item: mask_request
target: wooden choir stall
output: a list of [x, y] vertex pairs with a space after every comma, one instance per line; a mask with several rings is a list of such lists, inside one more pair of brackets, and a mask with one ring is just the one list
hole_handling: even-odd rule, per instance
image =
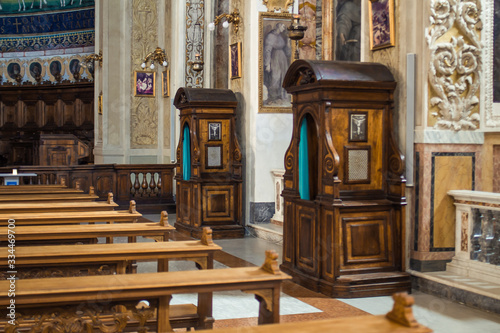
[[282, 270], [292, 275], [295, 282], [332, 297], [346, 298], [385, 295], [410, 290], [410, 278], [404, 267], [404, 221], [406, 200], [405, 196], [404, 159], [394, 139], [392, 116], [396, 83], [390, 71], [382, 64], [366, 63], [297, 60], [291, 65], [285, 77], [283, 86], [293, 97], [293, 132], [291, 142], [285, 154], [284, 196], [284, 238]]
[[242, 224], [242, 157], [240, 147], [236, 136], [235, 111], [237, 104], [236, 96], [231, 90], [194, 88], [180, 88], [177, 92], [173, 103], [180, 111], [180, 138], [177, 150], [176, 185], [177, 183], [176, 217], [175, 228], [198, 239], [202, 233], [203, 227], [210, 227], [213, 231], [213, 238], [235, 238], [244, 236], [244, 228]]

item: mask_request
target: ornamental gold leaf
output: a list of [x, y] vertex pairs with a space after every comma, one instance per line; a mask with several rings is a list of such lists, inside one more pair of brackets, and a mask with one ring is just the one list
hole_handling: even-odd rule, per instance
[[263, 0], [264, 5], [265, 5], [268, 10], [268, 12], [275, 12], [279, 11], [284, 12], [289, 12], [288, 8], [293, 5], [294, 0]]

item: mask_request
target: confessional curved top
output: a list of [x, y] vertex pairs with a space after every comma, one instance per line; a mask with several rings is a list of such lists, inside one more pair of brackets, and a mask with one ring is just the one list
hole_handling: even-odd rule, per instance
[[392, 117], [396, 83], [389, 69], [381, 64], [371, 63], [297, 60], [288, 69], [283, 86], [293, 97], [293, 129], [291, 142], [285, 154], [284, 197], [284, 251], [282, 269], [294, 276], [296, 281], [310, 288], [335, 297], [352, 297], [388, 294], [403, 290], [409, 290], [409, 277], [404, 271], [404, 255], [403, 251], [405, 199], [404, 160], [394, 139]]

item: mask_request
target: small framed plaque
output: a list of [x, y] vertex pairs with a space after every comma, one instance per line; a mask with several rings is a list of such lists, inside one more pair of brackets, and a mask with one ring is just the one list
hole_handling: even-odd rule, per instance
[[209, 169], [213, 169], [222, 168], [222, 145], [205, 145], [206, 149], [205, 153], [206, 159], [206, 168]]
[[208, 140], [211, 141], [217, 141], [221, 140], [221, 122], [211, 122], [209, 123], [208, 124]]
[[349, 114], [349, 142], [367, 142], [367, 130], [368, 126], [367, 122], [368, 116], [367, 112], [354, 112], [350, 111]]

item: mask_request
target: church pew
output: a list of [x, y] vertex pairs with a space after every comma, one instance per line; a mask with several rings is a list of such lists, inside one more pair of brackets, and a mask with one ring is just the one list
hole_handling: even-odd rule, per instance
[[[37, 225], [75, 224], [84, 223], [107, 222], [105, 223], [122, 222], [137, 222], [137, 219], [143, 215], [136, 211], [136, 203], [132, 200], [130, 203], [129, 210], [125, 210], [117, 211], [113, 210], [103, 211], [89, 211], [67, 212], [30, 212], [26, 213], [22, 212], [4, 213], [0, 214], [0, 226], [7, 226], [9, 220], [15, 220], [15, 224], [20, 226]], [[46, 203], [47, 207], [50, 207], [52, 203]]]
[[72, 201], [94, 201], [100, 198], [96, 194], [95, 196], [94, 188], [91, 186], [88, 194], [82, 193], [77, 193], [73, 194], [69, 193], [60, 193], [56, 194], [52, 193], [46, 194], [35, 194], [31, 193], [21, 194], [0, 194], [0, 204], [5, 203], [28, 202], [44, 202], [42, 203], [51, 202], [62, 202], [71, 200]]
[[[213, 257], [215, 252], [222, 249], [212, 241], [212, 232], [210, 228], [204, 228], [201, 240], [168, 242], [113, 244], [72, 245], [44, 246], [16, 246], [15, 251], [15, 262], [16, 278], [21, 279], [46, 278], [77, 276], [99, 275], [122, 274], [136, 272], [130, 265], [138, 261], [156, 261], [158, 264], [157, 268], [159, 272], [168, 271], [168, 260], [185, 260], [194, 261], [199, 269], [213, 269]], [[196, 305], [191, 304], [179, 304], [173, 306], [170, 318], [172, 326], [176, 328], [201, 327]], [[6, 280], [9, 276], [8, 257], [9, 253], [7, 247], [1, 247], [0, 252], [0, 280]], [[211, 303], [212, 297], [211, 293], [199, 294], [198, 304]], [[210, 323], [206, 322], [202, 327]]]
[[11, 185], [0, 185], [0, 193], [5, 190], [10, 190], [14, 187], [18, 189], [23, 189], [27, 191], [33, 190], [46, 189], [59, 189], [68, 188], [66, 185], [62, 184], [49, 184], [43, 185], [35, 184], [31, 185], [16, 185], [15, 186]]
[[393, 309], [386, 315], [371, 315], [342, 318], [296, 322], [291, 322], [283, 324], [275, 324], [260, 326], [219, 329], [210, 330], [205, 332], [222, 333], [274, 333], [278, 332], [295, 333], [321, 333], [330, 332], [353, 333], [428, 333], [432, 332], [432, 330], [418, 323], [414, 318], [411, 307], [414, 302], [413, 298], [404, 293], [392, 295], [395, 302]]
[[5, 186], [2, 188], [0, 188], [0, 195], [15, 195], [38, 194], [80, 194], [84, 193], [82, 189], [78, 189], [63, 187], [52, 187], [48, 188], [40, 187], [31, 188], [28, 184], [24, 186]]
[[[108, 224], [70, 225], [53, 225], [17, 226], [12, 229], [4, 227], [0, 229], [0, 242], [7, 242], [9, 230], [14, 230], [16, 245], [38, 245], [45, 243], [59, 243], [59, 241], [93, 239], [100, 237], [105, 237], [108, 239], [115, 237], [130, 237], [141, 236], [150, 237], [158, 241], [167, 241], [169, 232], [176, 229], [167, 223], [162, 222], [152, 223], [130, 223]], [[19, 242], [26, 242], [26, 244], [19, 244]]]
[[[15, 246], [15, 265], [18, 278], [56, 277], [69, 276], [73, 273], [87, 275], [88, 272], [73, 269], [66, 272], [64, 268], [71, 267], [83, 268], [91, 266], [100, 270], [100, 266], [107, 265], [113, 267], [111, 273], [125, 274], [128, 263], [139, 261], [158, 261], [158, 271], [168, 271], [168, 259], [194, 261], [200, 269], [213, 269], [213, 253], [222, 249], [212, 241], [212, 232], [210, 228], [204, 228], [201, 240], [186, 241], [104, 244], [69, 245], [47, 246]], [[7, 271], [9, 248], [3, 246], [0, 250], [0, 280], [8, 277]], [[93, 274], [102, 274], [94, 269]]]
[[[281, 282], [292, 278], [278, 270], [277, 255], [274, 251], [266, 251], [266, 260], [262, 267], [258, 268], [253, 267], [192, 271], [166, 272], [137, 274], [122, 274], [105, 276], [72, 277], [62, 278], [0, 281], [0, 289], [7, 290], [15, 284], [15, 320], [9, 321], [8, 312], [11, 299], [6, 292], [0, 295], [0, 313], [3, 323], [7, 322], [5, 330], [12, 329], [11, 325], [19, 326], [31, 321], [39, 321], [31, 325], [43, 324], [65, 331], [64, 325], [81, 325], [81, 331], [115, 331], [119, 325], [121, 330], [133, 317], [139, 325], [136, 330], [143, 331], [149, 319], [154, 318], [154, 311], [157, 310], [157, 332], [172, 332], [172, 327], [168, 319], [170, 310], [169, 305], [172, 294], [192, 293], [205, 294], [214, 291], [223, 291], [240, 290], [254, 294], [259, 302], [259, 324], [279, 323], [279, 303]], [[196, 307], [201, 326], [211, 326], [212, 302], [202, 302]], [[99, 315], [114, 310], [115, 316], [107, 328], [106, 323], [100, 319]], [[63, 312], [55, 310], [64, 308]]]
[[18, 202], [12, 203], [8, 202], [0, 203], [0, 214], [36, 212], [40, 213], [45, 212], [67, 212], [90, 211], [107, 211], [114, 210], [118, 205], [113, 200], [113, 194], [108, 192], [108, 198], [106, 202], [90, 201], [72, 201], [50, 202], [43, 203], [41, 202]]

